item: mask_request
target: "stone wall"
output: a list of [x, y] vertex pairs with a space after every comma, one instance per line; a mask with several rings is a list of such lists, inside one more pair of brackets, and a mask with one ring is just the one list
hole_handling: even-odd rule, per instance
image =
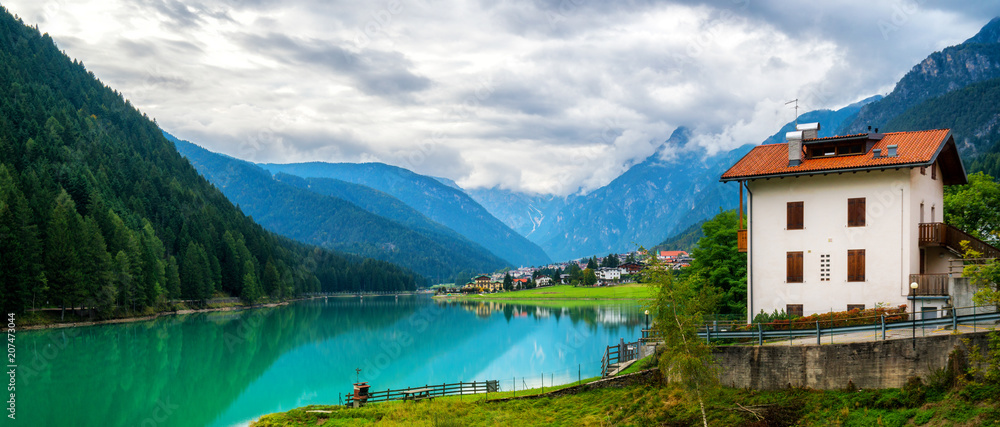
[[983, 352], [987, 347], [987, 333], [968, 333], [959, 335], [947, 335], [917, 338], [915, 351], [909, 339], [843, 344], [800, 346], [783, 346], [779, 345], [718, 347], [712, 350], [724, 368], [720, 374], [721, 383], [729, 387], [759, 389], [777, 389], [789, 387], [805, 387], [817, 389], [839, 389], [847, 387], [849, 381], [859, 388], [898, 388], [903, 386], [908, 378], [917, 376], [926, 379], [932, 371], [945, 366], [950, 352], [957, 346], [963, 348], [968, 354], [968, 347], [963, 340], [968, 340], [970, 345], [978, 345]]

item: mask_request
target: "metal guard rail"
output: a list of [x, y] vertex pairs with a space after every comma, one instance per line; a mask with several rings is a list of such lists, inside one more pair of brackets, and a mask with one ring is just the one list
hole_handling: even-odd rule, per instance
[[816, 329], [763, 330], [758, 322], [757, 330], [739, 331], [724, 330], [714, 331], [710, 328], [697, 334], [711, 343], [711, 339], [722, 339], [757, 338], [760, 344], [766, 339], [773, 338], [788, 338], [816, 336], [818, 340], [824, 335], [832, 335], [855, 332], [883, 332], [883, 339], [885, 339], [885, 330], [908, 329], [918, 326], [922, 327], [931, 326], [951, 325], [955, 327], [960, 324], [974, 323], [994, 321], [1000, 321], [1000, 312], [992, 312], [967, 315], [886, 323], [882, 322], [871, 325], [865, 325], [823, 328], [818, 327], [818, 320]]

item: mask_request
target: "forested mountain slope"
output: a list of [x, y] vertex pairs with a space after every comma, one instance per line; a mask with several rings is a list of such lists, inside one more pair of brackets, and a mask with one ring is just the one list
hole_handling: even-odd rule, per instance
[[[186, 141], [181, 141], [167, 135], [175, 144], [179, 152], [190, 160], [196, 169], [255, 220], [270, 230], [290, 238], [327, 248], [387, 261], [413, 270], [429, 278], [445, 280], [461, 272], [468, 274], [496, 271], [510, 265], [483, 248], [428, 220], [402, 203], [380, 192], [351, 184], [320, 180], [313, 183], [292, 175], [282, 175], [277, 178], [255, 164], [212, 152]], [[363, 208], [339, 195], [347, 194], [369, 207]], [[396, 217], [389, 219], [371, 211], [372, 209]], [[414, 222], [419, 231], [399, 220]]]
[[516, 266], [542, 265], [550, 262], [549, 256], [538, 246], [511, 229], [462, 191], [451, 187], [434, 178], [417, 174], [406, 169], [379, 163], [365, 163], [361, 164], [312, 162], [293, 164], [265, 164], [259, 165], [274, 173], [282, 172], [306, 178], [331, 178], [362, 185], [381, 191], [400, 200], [432, 220], [455, 231]]
[[46, 302], [65, 307], [85, 305], [104, 315], [151, 307], [173, 298], [203, 300], [217, 292], [239, 296], [252, 303], [267, 295], [277, 298], [309, 291], [346, 289], [364, 282], [371, 289], [413, 289], [423, 278], [390, 264], [347, 257], [301, 245], [267, 232], [241, 212], [197, 173], [162, 135], [156, 124], [103, 84], [81, 64], [61, 54], [51, 38], [26, 25], [0, 7], [0, 237], [0, 303], [6, 311], [19, 312]]

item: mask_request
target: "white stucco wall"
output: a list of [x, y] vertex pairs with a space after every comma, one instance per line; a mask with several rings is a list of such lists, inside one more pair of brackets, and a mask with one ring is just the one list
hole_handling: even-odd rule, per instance
[[[937, 180], [930, 180], [931, 172], [921, 176], [918, 169], [901, 169], [750, 181], [747, 186], [752, 193], [752, 205], [748, 205], [750, 255], [748, 259], [752, 288], [748, 294], [748, 313], [751, 318], [761, 311], [785, 310], [786, 304], [802, 304], [804, 314], [846, 310], [848, 304], [864, 304], [868, 309], [879, 303], [898, 305], [907, 303], [909, 275], [919, 271], [918, 229], [920, 201], [925, 202], [925, 221], [930, 222], [929, 206], [935, 205], [936, 221], [941, 222], [943, 192], [939, 173]], [[847, 251], [851, 249], [866, 249], [865, 282], [847, 282]], [[862, 227], [847, 227], [848, 198], [866, 197], [866, 225]], [[786, 283], [786, 253], [803, 251], [803, 283]], [[786, 205], [796, 201], [804, 202], [804, 230], [786, 230]], [[830, 281], [821, 281], [820, 254], [830, 254]], [[928, 273], [938, 269], [939, 264], [928, 264]]]

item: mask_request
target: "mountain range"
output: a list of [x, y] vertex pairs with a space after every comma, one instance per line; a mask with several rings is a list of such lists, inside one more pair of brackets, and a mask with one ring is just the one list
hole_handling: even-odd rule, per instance
[[[629, 169], [607, 185], [585, 195], [575, 195], [564, 198], [532, 195], [497, 189], [470, 189], [469, 194], [510, 226], [520, 231], [543, 248], [555, 259], [569, 259], [635, 250], [639, 246], [650, 247], [723, 210], [734, 208], [738, 199], [735, 188], [729, 188], [718, 182], [718, 177], [754, 146], [749, 144], [730, 151], [709, 155], [701, 148], [689, 143], [691, 131], [681, 126], [653, 154]], [[819, 122], [824, 136], [832, 135], [842, 122], [857, 113], [863, 105], [881, 99], [876, 96], [834, 111], [828, 110], [811, 111], [800, 116], [800, 121]], [[789, 123], [763, 143], [783, 142], [785, 131], [794, 130], [794, 123]]]
[[496, 218], [486, 209], [462, 191], [431, 177], [420, 175], [405, 169], [380, 163], [365, 163], [361, 164], [312, 162], [292, 164], [260, 164], [261, 167], [275, 173], [283, 172], [305, 178], [330, 178], [366, 186], [393, 196], [430, 219], [451, 229], [486, 248], [493, 253], [516, 266], [544, 265], [552, 261], [544, 250]]
[[166, 137], [174, 143], [178, 151], [202, 174], [245, 212], [271, 231], [293, 239], [331, 249], [386, 261], [411, 269], [428, 278], [445, 280], [463, 272], [467, 275], [485, 271], [493, 271], [511, 266], [507, 262], [450, 229], [431, 220], [393, 197], [371, 188], [334, 179], [318, 178], [307, 179], [282, 173], [272, 176], [270, 172], [253, 163], [214, 153], [166, 133]]

